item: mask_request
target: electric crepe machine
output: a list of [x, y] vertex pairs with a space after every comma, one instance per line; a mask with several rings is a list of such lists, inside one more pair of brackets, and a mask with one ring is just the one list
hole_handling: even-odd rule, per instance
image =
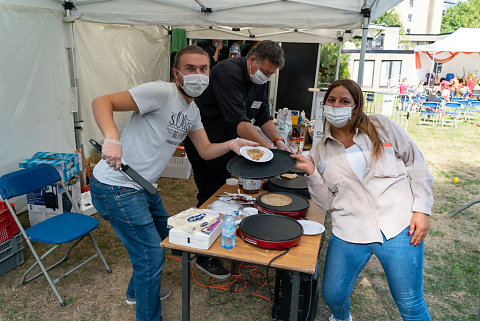
[[259, 214], [246, 217], [240, 223], [236, 233], [241, 238], [246, 242], [259, 247], [269, 249], [284, 250], [294, 246], [297, 246], [303, 233], [303, 229], [302, 225], [290, 217], [272, 214]]
[[[275, 214], [290, 217], [294, 219], [299, 219], [306, 216], [307, 213], [310, 206], [308, 199], [300, 195], [292, 193], [269, 192], [261, 194], [257, 197], [254, 207], [258, 209], [259, 213], [268, 214]], [[291, 202], [287, 205], [282, 206], [278, 206], [265, 203], [264, 196], [275, 196], [277, 195], [284, 198], [290, 198]]]

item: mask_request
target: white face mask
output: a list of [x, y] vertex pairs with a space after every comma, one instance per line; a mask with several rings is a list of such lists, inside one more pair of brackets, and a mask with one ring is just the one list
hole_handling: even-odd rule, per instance
[[256, 84], [261, 85], [265, 84], [269, 79], [269, 78], [264, 75], [258, 67], [258, 63], [256, 62], [257, 69], [256, 73], [252, 75], [251, 72], [251, 66], [253, 65], [250, 65], [250, 73], [249, 73], [251, 81]]
[[352, 111], [355, 106], [356, 108], [356, 105], [355, 105], [351, 107], [335, 107], [327, 105], [323, 105], [323, 112], [328, 122], [333, 126], [337, 128], [340, 128], [345, 126], [351, 118], [352, 116]]
[[209, 78], [207, 75], [199, 74], [192, 74], [184, 75], [179, 71], [177, 70], [179, 74], [183, 76], [183, 85], [184, 86], [180, 85], [184, 92], [189, 96], [194, 98], [200, 96], [203, 92], [209, 85]]

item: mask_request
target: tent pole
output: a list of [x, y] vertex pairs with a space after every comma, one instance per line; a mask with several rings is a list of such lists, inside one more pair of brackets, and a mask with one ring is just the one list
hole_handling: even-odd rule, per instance
[[357, 80], [358, 85], [361, 87], [363, 86], [364, 68], [365, 56], [366, 50], [366, 46], [368, 34], [370, 16], [370, 12], [371, 12], [370, 8], [365, 8], [361, 10], [361, 12], [364, 16], [364, 22], [362, 26], [363, 33], [362, 34], [362, 39], [360, 55], [359, 68]]
[[[67, 48], [69, 61], [70, 73], [70, 92], [71, 108], [73, 116], [74, 124], [75, 141], [76, 149], [81, 151], [80, 158], [85, 154], [83, 145], [81, 132], [83, 129], [81, 125], [83, 121], [81, 117], [81, 110], [79, 100], [75, 64], [75, 44], [74, 21], [70, 21], [68, 29], [70, 43]], [[80, 172], [80, 181], [82, 187], [87, 186], [86, 169], [81, 166], [82, 170]], [[71, 2], [65, 1], [64, 6], [67, 16], [71, 16], [71, 10], [76, 8]], [[80, 159], [80, 164], [83, 164], [83, 159]]]
[[[430, 87], [431, 80], [434, 72], [435, 61], [436, 51], [434, 51], [432, 62], [431, 69], [431, 73], [430, 71], [431, 76], [429, 78], [428, 83], [428, 87]], [[433, 90], [432, 91], [433, 93]]]
[[336, 81], [339, 77], [339, 73], [340, 65], [341, 55], [343, 44], [343, 37], [338, 37], [339, 43], [338, 53], [337, 58], [336, 66], [335, 79]]

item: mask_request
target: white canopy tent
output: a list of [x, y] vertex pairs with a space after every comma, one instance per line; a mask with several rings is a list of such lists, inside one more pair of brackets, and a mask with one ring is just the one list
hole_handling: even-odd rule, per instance
[[[277, 41], [318, 43], [339, 41], [339, 36], [346, 40], [359, 33], [367, 18], [374, 20], [402, 0], [250, 0], [180, 0], [176, 1], [156, 0], [79, 0], [69, 3], [59, 0], [0, 0], [0, 38], [3, 46], [0, 52], [0, 85], [1, 111], [0, 126], [2, 133], [0, 139], [3, 155], [0, 159], [0, 175], [18, 168], [18, 162], [38, 151], [73, 152], [77, 146], [88, 145], [88, 139], [102, 137], [91, 114], [91, 100], [98, 95], [127, 89], [144, 82], [155, 80], [169, 80], [170, 28], [186, 28], [187, 37], [209, 39], [261, 40], [268, 39]], [[116, 116], [116, 120], [122, 127], [129, 115]]]
[[415, 46], [415, 58], [418, 80], [424, 80], [427, 73], [433, 73], [434, 66], [434, 62], [442, 62], [442, 69], [441, 76], [450, 73], [458, 74], [461, 78], [462, 75], [477, 74], [480, 72], [480, 43], [476, 40], [480, 38], [480, 28], [459, 28], [458, 30], [443, 39], [429, 45]]

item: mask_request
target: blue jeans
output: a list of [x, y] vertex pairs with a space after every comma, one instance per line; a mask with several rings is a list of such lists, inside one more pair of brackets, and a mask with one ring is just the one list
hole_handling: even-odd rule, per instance
[[350, 314], [350, 296], [358, 276], [373, 254], [377, 256], [385, 272], [391, 293], [403, 319], [415, 321], [431, 320], [423, 294], [423, 277], [422, 273], [423, 257], [423, 242], [416, 247], [410, 244], [411, 236], [408, 236], [408, 227], [398, 235], [387, 241], [383, 236], [383, 243], [356, 244], [341, 240], [332, 233], [327, 253], [323, 281], [322, 295], [333, 314], [337, 320], [347, 320]]
[[159, 194], [152, 195], [142, 190], [104, 184], [92, 177], [90, 184], [90, 188], [93, 204], [101, 216], [112, 225], [114, 231], [127, 249], [133, 268], [133, 273], [129, 283], [126, 295], [129, 298], [136, 298], [136, 316], [139, 321], [163, 320], [161, 316], [161, 303], [159, 297], [161, 274], [165, 260], [165, 250], [160, 245], [161, 241], [168, 236], [167, 221], [168, 217]]

